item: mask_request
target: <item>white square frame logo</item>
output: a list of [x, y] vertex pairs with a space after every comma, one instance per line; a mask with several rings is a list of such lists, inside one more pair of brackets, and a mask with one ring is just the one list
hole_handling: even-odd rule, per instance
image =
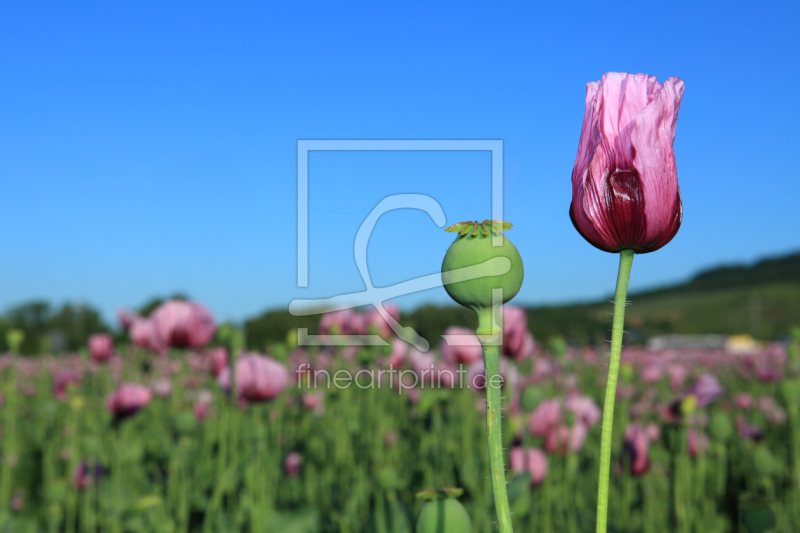
[[372, 139], [368, 140], [312, 140], [300, 139], [297, 145], [297, 282], [298, 288], [307, 288], [309, 281], [309, 214], [308, 193], [309, 171], [309, 152], [314, 151], [469, 151], [491, 151], [491, 219], [503, 221], [503, 141], [495, 139], [488, 140], [387, 140]]
[[[294, 315], [318, 314], [320, 308], [345, 309], [363, 305], [372, 305], [398, 336], [423, 351], [429, 350], [429, 343], [411, 328], [401, 326], [384, 308], [383, 302], [390, 298], [454, 282], [484, 276], [487, 267], [497, 275], [505, 274], [510, 266], [507, 259], [495, 258], [481, 264], [446, 273], [423, 276], [391, 287], [376, 288], [372, 283], [366, 261], [366, 249], [371, 231], [381, 214], [397, 208], [413, 208], [425, 210], [439, 227], [444, 227], [446, 220], [441, 206], [434, 198], [420, 194], [397, 194], [384, 198], [366, 218], [358, 232], [355, 242], [356, 263], [368, 290], [360, 294], [340, 295], [320, 300], [292, 300], [288, 310]], [[489, 151], [491, 155], [491, 219], [503, 220], [503, 140], [298, 140], [298, 239], [297, 243], [298, 261], [297, 288], [308, 288], [309, 269], [308, 176], [308, 160], [310, 151]], [[309, 335], [306, 328], [298, 328], [298, 345], [327, 345], [332, 343], [355, 345], [388, 345], [379, 335]], [[473, 336], [447, 335], [445, 341], [452, 345], [468, 345], [474, 342]], [[492, 246], [502, 246], [504, 236], [500, 233], [492, 236]], [[356, 297], [361, 298], [361, 304], [343, 302], [342, 298]]]

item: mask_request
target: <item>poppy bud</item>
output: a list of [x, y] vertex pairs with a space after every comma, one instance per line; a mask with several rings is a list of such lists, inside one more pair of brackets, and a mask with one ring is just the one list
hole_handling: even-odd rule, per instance
[[603, 251], [612, 252], [631, 249], [638, 253], [652, 252], [666, 245], [677, 233], [682, 221], [682, 206], [673, 147], [678, 113], [685, 82], [672, 76], [662, 86], [653, 75], [608, 72], [600, 81], [587, 83], [586, 107], [577, 156], [572, 175], [573, 190], [570, 217], [577, 231], [590, 243]]

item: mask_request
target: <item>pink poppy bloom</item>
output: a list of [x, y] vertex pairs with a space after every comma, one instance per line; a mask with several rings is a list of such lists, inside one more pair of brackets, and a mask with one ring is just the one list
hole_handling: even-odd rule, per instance
[[106, 402], [107, 409], [118, 418], [123, 418], [131, 416], [147, 405], [152, 400], [152, 393], [148, 388], [142, 385], [134, 383], [125, 383], [107, 397]]
[[352, 334], [357, 333], [353, 330], [361, 328], [357, 323], [356, 313], [350, 309], [345, 309], [326, 313], [322, 315], [318, 327], [320, 335], [337, 335]]
[[520, 307], [504, 305], [503, 308], [503, 344], [502, 348], [504, 354], [516, 360], [520, 360], [529, 357], [533, 352], [535, 348], [534, 340], [532, 335], [528, 330], [526, 309]]
[[528, 448], [524, 449], [518, 446], [510, 448], [509, 455], [509, 461], [510, 469], [515, 473], [522, 473], [527, 472], [531, 474], [531, 486], [540, 485], [546, 476], [548, 468], [548, 463], [546, 455], [543, 451], [537, 448]]
[[661, 434], [659, 426], [655, 423], [651, 421], [645, 428], [646, 433], [650, 442], [655, 442], [659, 440]]
[[755, 404], [753, 397], [747, 393], [738, 393], [734, 398], [734, 402], [739, 409], [745, 410], [749, 410], [753, 408]]
[[301, 472], [302, 460], [302, 456], [298, 452], [293, 452], [288, 454], [284, 462], [284, 469], [287, 475], [291, 477], [298, 477]]
[[708, 450], [709, 444], [708, 438], [705, 434], [692, 429], [687, 432], [687, 446], [689, 454], [694, 458], [700, 453], [704, 453]]
[[324, 411], [324, 396], [322, 392], [312, 393], [308, 392], [303, 394], [302, 399], [302, 404], [305, 409], [312, 411], [317, 415], [321, 415]]
[[[393, 330], [389, 324], [375, 307], [371, 307], [363, 317], [365, 324], [366, 333], [372, 333], [377, 334], [383, 338], [387, 338], [391, 335]], [[398, 306], [394, 304], [386, 304], [382, 306], [389, 316], [397, 322], [400, 316], [400, 310]]]
[[68, 397], [69, 388], [78, 388], [81, 382], [81, 378], [76, 372], [66, 371], [58, 374], [54, 380], [53, 387], [54, 396], [61, 401], [65, 401]]
[[132, 342], [137, 346], [144, 349], [156, 352], [162, 352], [167, 349], [157, 330], [154, 326], [153, 322], [148, 319], [135, 317], [128, 331]]
[[229, 361], [228, 350], [221, 347], [210, 349], [209, 351], [211, 362], [211, 370], [214, 377], [217, 377], [223, 369], [229, 365]]
[[676, 391], [682, 388], [683, 384], [685, 380], [688, 375], [688, 371], [685, 366], [679, 365], [672, 365], [668, 367], [667, 372], [669, 376], [671, 388]]
[[544, 447], [549, 452], [557, 452], [565, 455], [569, 452], [578, 452], [583, 446], [588, 433], [588, 429], [582, 422], [576, 422], [572, 427], [562, 424], [549, 432], [545, 437]]
[[207, 419], [213, 399], [213, 396], [211, 392], [207, 390], [201, 390], [197, 399], [193, 406], [193, 411], [197, 420], [202, 422]]
[[650, 440], [647, 429], [635, 424], [629, 424], [625, 433], [625, 444], [624, 449], [630, 460], [631, 473], [636, 476], [643, 475], [648, 470], [649, 464], [649, 446]]
[[587, 396], [569, 396], [564, 403], [564, 408], [568, 411], [573, 413], [578, 421], [582, 422], [587, 428], [592, 428], [599, 422], [602, 416], [602, 411], [592, 398]]
[[443, 340], [441, 344], [441, 352], [443, 360], [451, 365], [457, 365], [462, 364], [469, 365], [483, 358], [483, 350], [479, 340], [474, 331], [463, 327], [451, 326], [445, 331]]
[[269, 357], [253, 353], [248, 353], [239, 357], [236, 364], [236, 386], [239, 397], [251, 402], [267, 401], [276, 398], [285, 388], [289, 381], [289, 376], [285, 367], [280, 363]]
[[88, 348], [92, 360], [96, 362], [103, 362], [108, 360], [114, 353], [114, 345], [112, 335], [104, 334], [96, 334], [90, 336], [88, 342]]
[[649, 384], [653, 384], [658, 382], [662, 379], [663, 375], [663, 367], [658, 364], [650, 363], [643, 368], [641, 372], [641, 377], [644, 382]]
[[139, 318], [137, 314], [128, 311], [124, 309], [119, 309], [117, 312], [117, 318], [119, 322], [123, 329], [128, 331], [138, 317]]
[[663, 247], [675, 236], [682, 222], [682, 208], [673, 145], [678, 114], [685, 82], [672, 76], [662, 85], [655, 76], [609, 72], [600, 81], [587, 83], [585, 113], [578, 151], [572, 175], [573, 192], [570, 214], [573, 225], [588, 242], [603, 251], [618, 252], [624, 249], [632, 249], [637, 253], [648, 253]]
[[397, 369], [401, 367], [404, 361], [408, 348], [408, 344], [402, 339], [396, 337], [392, 339], [392, 351], [386, 362], [387, 367], [394, 369]]
[[160, 398], [166, 398], [170, 397], [172, 393], [173, 387], [172, 381], [169, 378], [163, 377], [155, 381], [151, 387], [154, 395]]
[[540, 402], [536, 408], [531, 414], [529, 420], [529, 430], [532, 435], [542, 437], [554, 430], [560, 419], [561, 415], [561, 409], [560, 402], [556, 399], [548, 399]]
[[213, 338], [216, 328], [214, 318], [208, 309], [200, 303], [174, 300], [166, 301], [151, 313], [150, 320], [164, 344], [171, 347], [184, 348], [188, 347], [197, 348], [204, 346]]

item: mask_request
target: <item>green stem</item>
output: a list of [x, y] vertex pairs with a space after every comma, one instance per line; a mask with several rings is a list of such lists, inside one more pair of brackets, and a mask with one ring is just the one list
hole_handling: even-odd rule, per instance
[[616, 389], [620, 363], [627, 290], [634, 253], [632, 250], [623, 250], [620, 254], [620, 263], [615, 296], [610, 357], [607, 385], [603, 411], [600, 465], [598, 488], [598, 496], [596, 533], [607, 533], [608, 500], [611, 456], [611, 446]]
[[496, 314], [491, 309], [478, 311], [479, 323], [477, 333], [483, 347], [485, 371], [485, 385], [487, 406], [486, 411], [486, 423], [491, 474], [491, 479], [498, 524], [500, 533], [512, 533], [512, 528], [510, 508], [508, 499], [503, 452], [501, 420], [502, 416], [501, 405], [501, 386], [499, 345], [502, 337], [499, 333], [500, 329], [495, 322]]

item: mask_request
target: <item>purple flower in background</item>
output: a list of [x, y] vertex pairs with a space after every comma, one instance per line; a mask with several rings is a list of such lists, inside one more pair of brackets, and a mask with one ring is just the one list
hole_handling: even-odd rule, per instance
[[107, 397], [106, 404], [108, 410], [118, 418], [125, 418], [131, 416], [147, 405], [152, 400], [152, 393], [148, 388], [142, 385], [134, 383], [125, 383]]
[[683, 395], [683, 397], [691, 395], [695, 397], [697, 402], [696, 404], [697, 408], [702, 408], [708, 405], [717, 399], [724, 391], [717, 378], [712, 374], [704, 374], [687, 389]]
[[744, 439], [753, 440], [757, 442], [763, 439], [764, 435], [764, 432], [762, 428], [758, 426], [749, 424], [745, 417], [741, 415], [737, 415], [735, 421], [735, 426], [740, 437]]
[[467, 328], [452, 326], [445, 331], [441, 346], [441, 351], [442, 357], [446, 363], [456, 366], [460, 364], [469, 365], [482, 359], [483, 355], [483, 350], [479, 340], [474, 331]]
[[529, 430], [532, 435], [537, 436], [545, 436], [556, 428], [561, 416], [561, 409], [560, 402], [556, 399], [548, 399], [540, 402], [536, 409], [531, 413], [529, 421]]
[[534, 340], [532, 335], [528, 329], [527, 320], [527, 314], [525, 309], [520, 307], [505, 305], [503, 308], [503, 344], [502, 348], [504, 354], [516, 360], [520, 360], [529, 357], [533, 352], [535, 348]]
[[[375, 333], [384, 338], [388, 338], [392, 333], [391, 325], [387, 322], [376, 308], [373, 307], [365, 314], [364, 319], [366, 327], [366, 333]], [[400, 311], [398, 306], [394, 304], [386, 304], [383, 306], [387, 314], [396, 321], [398, 321], [400, 316]]]
[[755, 401], [751, 395], [747, 393], [738, 393], [734, 398], [734, 402], [739, 409], [745, 410], [749, 410], [753, 408], [755, 404]]
[[540, 485], [545, 478], [548, 470], [548, 463], [546, 455], [541, 449], [535, 448], [523, 448], [518, 446], [510, 448], [509, 455], [509, 465], [511, 470], [516, 474], [527, 472], [531, 474], [531, 486]]
[[88, 340], [88, 348], [92, 360], [96, 362], [104, 362], [111, 358], [114, 352], [114, 343], [111, 335], [105, 334], [96, 334], [90, 336]]
[[65, 401], [68, 397], [69, 388], [76, 388], [80, 386], [81, 378], [77, 373], [69, 371], [63, 371], [57, 375], [53, 383], [53, 393], [56, 398], [61, 401]]
[[248, 353], [239, 357], [236, 364], [236, 386], [239, 397], [250, 402], [258, 402], [271, 400], [280, 395], [289, 382], [289, 376], [285, 367], [280, 363], [269, 357], [253, 353]]
[[582, 423], [588, 428], [594, 427], [600, 420], [602, 416], [602, 411], [592, 398], [587, 396], [582, 396], [574, 395], [567, 398], [564, 404], [564, 408], [575, 415], [576, 419]]
[[631, 473], [636, 476], [642, 475], [647, 472], [649, 465], [649, 445], [651, 440], [648, 429], [636, 424], [630, 424], [626, 429], [624, 443], [624, 450], [630, 460]]
[[284, 469], [287, 475], [291, 477], [298, 477], [301, 472], [302, 460], [302, 456], [298, 452], [293, 452], [288, 454], [284, 462]]
[[673, 145], [678, 114], [685, 82], [672, 76], [662, 85], [654, 75], [608, 72], [600, 81], [587, 83], [585, 113], [578, 151], [572, 175], [573, 194], [570, 209], [570, 217], [576, 229], [590, 243], [603, 251], [618, 252], [624, 249], [632, 249], [637, 253], [648, 253], [663, 247], [675, 236], [682, 222], [682, 208]]
[[708, 450], [709, 444], [708, 438], [705, 434], [692, 429], [687, 432], [687, 446], [689, 454], [694, 458], [699, 454], [704, 453]]
[[204, 346], [213, 338], [216, 328], [213, 316], [207, 308], [199, 303], [174, 300], [170, 300], [162, 304], [154, 310], [150, 317], [151, 322], [164, 344], [171, 347], [184, 348], [188, 347], [197, 348]]

